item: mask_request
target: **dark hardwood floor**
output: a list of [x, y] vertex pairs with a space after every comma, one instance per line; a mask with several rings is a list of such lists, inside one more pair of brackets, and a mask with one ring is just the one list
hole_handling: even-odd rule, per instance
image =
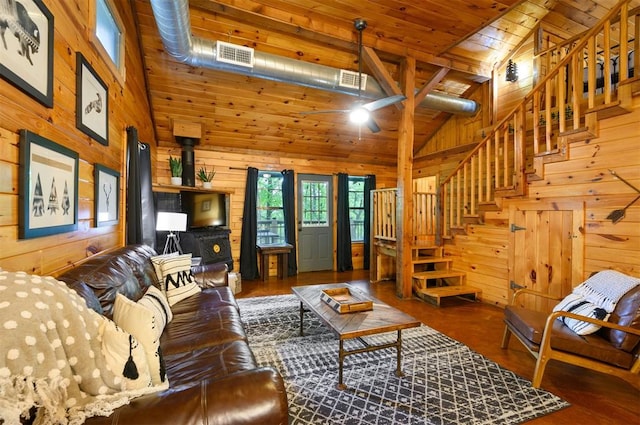
[[[504, 350], [500, 348], [503, 330], [503, 312], [501, 308], [456, 298], [444, 299], [440, 309], [416, 298], [403, 300], [395, 296], [395, 281], [371, 284], [368, 279], [368, 271], [354, 271], [341, 273], [333, 272], [304, 273], [280, 281], [273, 277], [268, 281], [242, 281], [242, 291], [237, 294], [237, 298], [284, 294], [291, 294], [291, 286], [321, 283], [348, 282], [370, 293], [375, 297], [411, 315], [425, 324], [465, 344], [493, 361], [527, 379], [532, 379], [535, 363], [534, 359], [516, 339], [512, 338], [508, 349]], [[601, 425], [624, 424], [631, 425], [640, 423], [640, 377], [635, 383], [637, 387], [617, 378], [567, 364], [552, 361], [548, 364], [541, 387], [572, 403], [570, 407], [528, 423], [534, 424], [573, 425], [578, 424]]]

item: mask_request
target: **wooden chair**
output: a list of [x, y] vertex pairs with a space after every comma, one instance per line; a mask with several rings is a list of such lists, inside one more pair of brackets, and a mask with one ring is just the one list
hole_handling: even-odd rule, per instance
[[[616, 376], [628, 381], [636, 388], [640, 388], [639, 374], [640, 370], [640, 285], [622, 296], [608, 322], [594, 319], [564, 311], [558, 311], [550, 314], [531, 310], [518, 305], [520, 297], [527, 295], [558, 300], [551, 296], [527, 289], [518, 290], [513, 296], [512, 303], [505, 308], [505, 329], [501, 348], [507, 349], [511, 334], [514, 334], [537, 360], [532, 382], [533, 388], [539, 388], [542, 380], [546, 365], [549, 360], [556, 360]], [[591, 335], [578, 335], [557, 319], [562, 316], [601, 325], [602, 329]]]

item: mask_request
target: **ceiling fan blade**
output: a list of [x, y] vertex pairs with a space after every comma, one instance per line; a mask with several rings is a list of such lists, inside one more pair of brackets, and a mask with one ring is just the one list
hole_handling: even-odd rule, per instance
[[376, 133], [380, 132], [381, 129], [380, 128], [371, 116], [365, 123], [369, 129], [372, 133]]
[[376, 100], [372, 102], [363, 105], [361, 106], [371, 112], [391, 105], [406, 99], [406, 96], [402, 95], [395, 95], [392, 96]]
[[299, 112], [299, 114], [304, 115], [318, 114], [329, 113], [346, 113], [351, 111], [349, 110], [321, 110], [317, 111], [307, 111]]

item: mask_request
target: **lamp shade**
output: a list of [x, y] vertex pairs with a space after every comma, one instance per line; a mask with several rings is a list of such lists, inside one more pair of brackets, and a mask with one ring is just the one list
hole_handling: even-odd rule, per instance
[[156, 225], [156, 231], [168, 231], [172, 232], [175, 231], [182, 232], [186, 231], [187, 223], [187, 214], [181, 213], [162, 212], [158, 212], [157, 216]]

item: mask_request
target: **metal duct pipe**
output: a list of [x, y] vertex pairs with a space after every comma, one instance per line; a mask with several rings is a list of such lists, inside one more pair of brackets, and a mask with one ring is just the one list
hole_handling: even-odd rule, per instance
[[[172, 56], [182, 62], [192, 66], [224, 71], [276, 81], [357, 96], [358, 90], [339, 86], [339, 69], [287, 58], [254, 50], [254, 66], [250, 68], [217, 61], [216, 41], [203, 39], [191, 35], [188, 0], [151, 0], [151, 5], [165, 49]], [[480, 107], [475, 101], [437, 93], [429, 93], [420, 105], [427, 108], [455, 114], [474, 115]], [[369, 75], [365, 89], [362, 93], [363, 97], [373, 99], [387, 97], [377, 81]]]

